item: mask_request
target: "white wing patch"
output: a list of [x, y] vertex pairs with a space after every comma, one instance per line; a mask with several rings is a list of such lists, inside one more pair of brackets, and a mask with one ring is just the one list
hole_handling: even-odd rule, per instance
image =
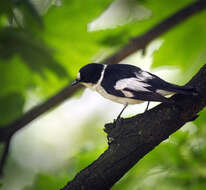
[[142, 73], [136, 73], [136, 76], [139, 81], [145, 81], [145, 82], [149, 79], [153, 79], [154, 77], [149, 73], [145, 71], [140, 72]]
[[143, 91], [147, 92], [145, 91], [149, 92], [150, 90], [145, 87], [147, 87], [151, 86], [147, 84], [143, 82], [142, 82], [136, 78], [132, 77], [133, 78], [120, 79], [122, 80], [117, 81], [114, 87], [117, 90], [124, 90], [126, 88], [136, 91]]

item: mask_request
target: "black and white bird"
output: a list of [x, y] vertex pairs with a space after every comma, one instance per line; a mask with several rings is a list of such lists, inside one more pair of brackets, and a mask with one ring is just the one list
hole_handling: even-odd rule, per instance
[[93, 63], [88, 64], [80, 69], [76, 79], [72, 84], [73, 85], [80, 83], [89, 88], [96, 91], [104, 97], [113, 101], [124, 105], [124, 107], [120, 113], [117, 118], [119, 119], [122, 113], [126, 107], [130, 104], [136, 104], [148, 101], [147, 107], [145, 111], [147, 111], [150, 101], [160, 102], [164, 102], [173, 103], [173, 100], [167, 98], [164, 96], [171, 94], [176, 94], [195, 95], [196, 93], [195, 89], [187, 87], [175, 85], [167, 82], [155, 75], [149, 72], [143, 70], [138, 67], [132, 65], [124, 64], [114, 64], [108, 65]]

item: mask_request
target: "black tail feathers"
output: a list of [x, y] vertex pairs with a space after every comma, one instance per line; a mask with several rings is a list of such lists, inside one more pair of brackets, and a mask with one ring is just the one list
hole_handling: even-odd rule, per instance
[[193, 95], [194, 96], [198, 95], [198, 92], [195, 88], [182, 86], [176, 86], [176, 85], [170, 90], [174, 90], [172, 91], [179, 94], [189, 95]]

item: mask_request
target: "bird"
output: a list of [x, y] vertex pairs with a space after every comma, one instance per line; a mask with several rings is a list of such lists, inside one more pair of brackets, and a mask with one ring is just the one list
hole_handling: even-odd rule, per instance
[[79, 83], [97, 92], [105, 98], [110, 100], [124, 105], [123, 109], [122, 109], [117, 118], [117, 120], [121, 119], [121, 115], [128, 105], [137, 104], [146, 101], [148, 102], [145, 112], [149, 109], [149, 104], [151, 101], [158, 102], [174, 103], [173, 100], [166, 97], [165, 96], [172, 94], [197, 95], [197, 91], [193, 88], [189, 87], [181, 86], [169, 83], [157, 76], [136, 66], [131, 65], [127, 64], [109, 64], [91, 63], [82, 67], [79, 71], [76, 79], [72, 82], [72, 86], [73, 86]]

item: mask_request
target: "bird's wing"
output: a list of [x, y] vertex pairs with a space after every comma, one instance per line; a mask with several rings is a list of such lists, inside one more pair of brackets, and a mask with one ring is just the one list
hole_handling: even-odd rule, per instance
[[[136, 78], [128, 78], [124, 79], [118, 80], [114, 86], [110, 85], [108, 85], [110, 81], [106, 79], [105, 78], [103, 82], [101, 85], [103, 86], [107, 93], [116, 96], [121, 97], [134, 99], [138, 100], [149, 101], [168, 102], [169, 100], [163, 96], [162, 96], [154, 91], [151, 86], [146, 83], [138, 81]], [[105, 88], [105, 84], [107, 84], [107, 88]]]
[[136, 99], [139, 100], [150, 101], [169, 102], [169, 100], [155, 91], [157, 90], [149, 84], [136, 78], [125, 78], [127, 79], [122, 79], [116, 82], [116, 84], [114, 87], [114, 89], [121, 92], [122, 94], [128, 98]]
[[[118, 64], [117, 65], [113, 64], [115, 65], [110, 65], [106, 67], [103, 79], [101, 83], [101, 85], [106, 91], [108, 93], [115, 96], [147, 101], [153, 101], [168, 102], [168, 99], [158, 93], [157, 92], [158, 89], [163, 89], [158, 87], [162, 86], [162, 80], [156, 76], [148, 72], [141, 70], [140, 68], [128, 65], [124, 65]], [[161, 84], [158, 86], [159, 81], [160, 80]]]

